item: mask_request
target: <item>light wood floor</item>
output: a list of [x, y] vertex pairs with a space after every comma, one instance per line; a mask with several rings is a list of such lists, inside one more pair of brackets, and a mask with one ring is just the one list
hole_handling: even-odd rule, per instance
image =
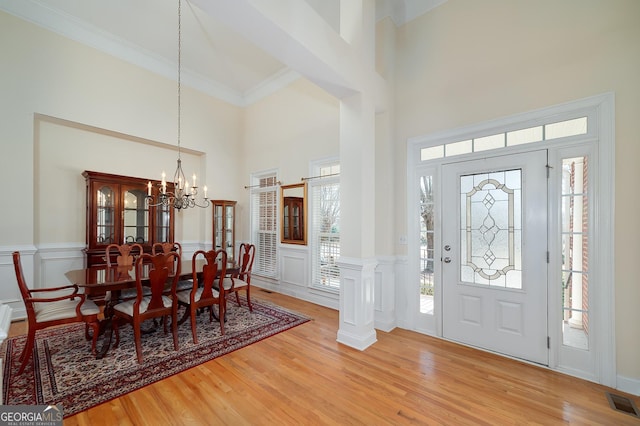
[[[337, 343], [338, 312], [276, 293], [271, 294], [255, 289], [254, 297], [268, 300], [311, 317], [312, 321], [66, 419], [65, 426], [82, 425], [303, 425], [311, 424], [364, 425], [404, 424], [489, 425], [521, 424], [638, 425], [640, 420], [610, 408], [605, 393], [611, 389], [537, 367], [401, 329], [387, 333], [378, 331], [376, 343], [363, 352]], [[24, 322], [12, 325], [10, 336], [26, 332]], [[639, 406], [639, 398], [615, 391], [631, 399]]]

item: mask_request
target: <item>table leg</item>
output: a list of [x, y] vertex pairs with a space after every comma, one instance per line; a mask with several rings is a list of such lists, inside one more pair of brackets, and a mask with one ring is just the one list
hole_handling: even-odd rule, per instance
[[102, 337], [102, 343], [101, 348], [97, 350], [96, 355], [96, 359], [100, 359], [104, 358], [109, 349], [111, 345], [113, 333], [113, 322], [112, 318], [102, 320], [100, 328], [100, 333]]
[[104, 315], [104, 320], [100, 324], [100, 336], [102, 336], [102, 341], [100, 346], [96, 353], [96, 359], [103, 359], [110, 347], [112, 342], [113, 328], [113, 299], [118, 300], [119, 296], [119, 292], [112, 292], [110, 300], [106, 301], [103, 313]]

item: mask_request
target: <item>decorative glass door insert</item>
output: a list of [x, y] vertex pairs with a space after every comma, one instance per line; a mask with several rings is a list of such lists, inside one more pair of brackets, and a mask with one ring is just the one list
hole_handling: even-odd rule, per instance
[[522, 216], [521, 209], [522, 171], [518, 169], [495, 172], [460, 176], [461, 215], [460, 220], [461, 253], [460, 272], [461, 281], [469, 283], [518, 289], [522, 289], [521, 248]]

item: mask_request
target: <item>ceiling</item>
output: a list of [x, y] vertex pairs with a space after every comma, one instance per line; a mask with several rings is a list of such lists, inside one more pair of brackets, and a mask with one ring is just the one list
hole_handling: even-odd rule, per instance
[[[0, 0], [0, 9], [47, 29], [172, 79], [177, 79], [178, 30], [178, 2], [174, 0], [67, 0]], [[225, 24], [186, 0], [183, 0], [181, 10], [181, 79], [182, 83], [238, 106], [245, 106], [295, 80], [299, 75]], [[441, 4], [447, 0], [376, 0], [377, 20], [389, 17], [399, 26]], [[334, 30], [339, 27], [339, 0], [296, 0], [307, 2]], [[240, 0], [218, 0], [223, 3]]]

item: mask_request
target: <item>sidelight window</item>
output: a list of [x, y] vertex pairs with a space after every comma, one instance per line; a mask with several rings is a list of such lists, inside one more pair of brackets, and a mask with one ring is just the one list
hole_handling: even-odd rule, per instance
[[562, 324], [563, 344], [582, 349], [588, 349], [589, 317], [589, 255], [588, 232], [589, 219], [588, 176], [588, 157], [582, 157], [566, 158], [562, 160], [561, 228], [562, 238], [562, 299], [563, 319]]

